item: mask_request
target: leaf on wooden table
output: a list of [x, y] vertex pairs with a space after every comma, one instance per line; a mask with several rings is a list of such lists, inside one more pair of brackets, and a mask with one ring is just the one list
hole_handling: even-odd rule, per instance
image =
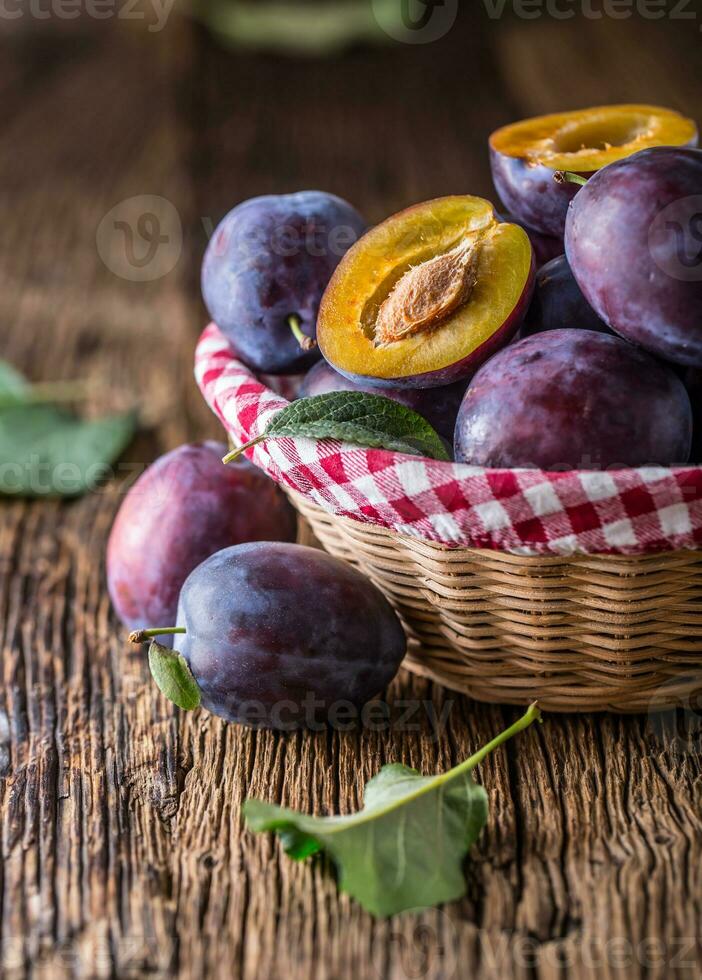
[[323, 849], [336, 864], [339, 888], [357, 900], [366, 910], [377, 916], [389, 916], [411, 908], [434, 906], [463, 896], [466, 886], [462, 868], [466, 854], [488, 819], [487, 792], [473, 781], [472, 770], [494, 749], [541, 717], [537, 706], [533, 704], [521, 719], [469, 759], [443, 775], [424, 776], [401, 764], [386, 765], [366, 786], [363, 809], [354, 815], [317, 818], [255, 800], [246, 800], [243, 810], [247, 824], [253, 831], [273, 831], [279, 834], [287, 853], [299, 861]]

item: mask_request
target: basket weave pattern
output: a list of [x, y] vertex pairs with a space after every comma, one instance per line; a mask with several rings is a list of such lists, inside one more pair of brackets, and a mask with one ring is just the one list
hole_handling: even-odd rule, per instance
[[702, 692], [702, 552], [670, 552], [648, 556], [525, 557], [478, 549], [449, 549], [359, 522], [331, 516], [299, 494], [289, 494], [317, 539], [328, 552], [357, 566], [379, 586], [398, 609], [412, 642], [405, 665], [411, 670], [484, 702], [524, 704], [537, 699], [545, 710], [639, 712], [675, 704], [688, 704]]

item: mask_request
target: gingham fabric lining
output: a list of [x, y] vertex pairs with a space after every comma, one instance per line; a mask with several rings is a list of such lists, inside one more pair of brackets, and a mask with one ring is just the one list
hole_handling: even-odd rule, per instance
[[[670, 468], [653, 467], [602, 472], [588, 471], [492, 470], [436, 461], [375, 449], [363, 449], [334, 440], [286, 439], [265, 441], [246, 453], [275, 480], [299, 492], [330, 513], [385, 527], [406, 535], [454, 547], [471, 547], [525, 554], [639, 554], [681, 549], [697, 549], [702, 543], [702, 467]], [[289, 403], [260, 382], [236, 357], [217, 327], [212, 323], [203, 333], [196, 350], [195, 375], [205, 399], [237, 445], [261, 433], [271, 417]]]

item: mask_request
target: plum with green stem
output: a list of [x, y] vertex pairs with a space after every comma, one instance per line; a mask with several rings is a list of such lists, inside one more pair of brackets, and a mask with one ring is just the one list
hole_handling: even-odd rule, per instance
[[227, 214], [217, 227], [205, 253], [202, 269], [202, 290], [205, 303], [213, 320], [231, 342], [239, 357], [254, 370], [272, 375], [303, 373], [320, 356], [316, 346], [316, 323], [321, 297], [339, 261], [365, 230], [366, 222], [351, 205], [334, 195], [318, 191], [305, 191], [292, 194], [262, 196], [243, 202]]
[[395, 676], [406, 651], [406, 639], [398, 617], [380, 590], [356, 569], [318, 549], [277, 542], [257, 542], [224, 549], [201, 563], [183, 584], [175, 625], [164, 622], [161, 627], [132, 634], [133, 643], [165, 634], [175, 635], [173, 652], [152, 644], [150, 657], [154, 678], [164, 692], [184, 708], [200, 705], [227, 720], [281, 729], [313, 726], [328, 720], [334, 706], [344, 702], [358, 709], [382, 691]]

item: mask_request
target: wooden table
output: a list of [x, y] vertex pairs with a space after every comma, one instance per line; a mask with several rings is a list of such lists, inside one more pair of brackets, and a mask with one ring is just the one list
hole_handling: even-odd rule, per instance
[[[402, 761], [428, 773], [448, 768], [515, 718], [516, 711], [480, 705], [403, 674], [390, 694], [420, 703], [418, 730], [278, 736], [231, 727], [202, 712], [183, 716], [156, 693], [141, 654], [128, 647], [105, 594], [103, 564], [106, 536], [129, 475], [170, 446], [218, 432], [191, 379], [192, 346], [205, 320], [196, 280], [208, 228], [235, 202], [254, 194], [317, 186], [343, 194], [375, 220], [408, 203], [449, 192], [491, 193], [484, 140], [493, 127], [532, 112], [610, 101], [660, 101], [702, 118], [698, 28], [689, 22], [488, 20], [478, 3], [442, 42], [353, 52], [337, 63], [224, 53], [203, 33], [174, 14], [165, 31], [153, 34], [108, 22], [4, 27], [0, 65], [1, 353], [36, 379], [90, 377], [106, 382], [95, 410], [137, 397], [142, 409], [143, 431], [106, 489], [71, 504], [7, 502], [0, 512], [2, 687], [0, 694], [0, 947], [6, 977], [221, 977], [367, 980], [410, 977], [698, 977], [702, 968], [702, 789], [699, 715], [689, 712], [680, 731], [637, 718], [553, 716], [483, 764], [478, 775], [491, 795], [491, 820], [467, 864], [468, 897], [450, 907], [392, 921], [374, 921], [338, 892], [324, 862], [292, 863], [274, 840], [243, 833], [238, 808], [248, 794], [319, 812], [349, 812], [360, 806], [362, 783], [388, 761]], [[173, 271], [151, 282], [125, 281], [106, 268], [95, 245], [99, 221], [115, 204], [144, 193], [172, 201], [183, 225], [183, 251]], [[447, 726], [435, 737], [422, 704], [449, 712]]]

